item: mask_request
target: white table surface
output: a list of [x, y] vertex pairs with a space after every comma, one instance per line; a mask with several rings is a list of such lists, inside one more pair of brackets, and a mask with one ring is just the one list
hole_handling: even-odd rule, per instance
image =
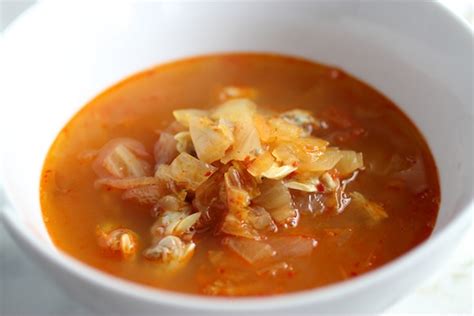
[[[44, 275], [43, 271], [36, 266], [17, 246], [5, 230], [2, 223], [0, 227], [0, 316], [26, 315], [24, 316], [61, 315], [75, 316], [84, 315], [94, 315], [89, 309], [65, 294], [58, 285]], [[461, 242], [457, 245], [454, 253], [447, 261], [444, 267], [424, 283], [386, 311], [383, 315], [407, 315], [412, 314], [447, 315], [473, 315], [473, 261], [474, 227], [471, 227]], [[21, 12], [31, 5], [35, 1], [17, 0], [0, 0], [0, 32]], [[452, 9], [466, 16], [469, 20], [474, 21], [473, 6], [473, 1], [457, 0], [447, 0]], [[0, 210], [2, 205], [2, 196], [0, 191]]]

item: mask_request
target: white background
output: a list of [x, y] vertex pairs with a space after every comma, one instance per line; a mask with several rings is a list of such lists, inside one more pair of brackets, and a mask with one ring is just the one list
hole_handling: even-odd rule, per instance
[[[65, 295], [58, 286], [43, 274], [16, 245], [5, 230], [2, 223], [0, 227], [0, 316], [21, 315], [93, 315], [86, 306], [81, 305], [72, 298]], [[452, 257], [447, 260], [445, 267], [430, 279], [386, 311], [385, 315], [401, 315], [418, 314], [441, 315], [473, 315], [473, 258], [474, 230], [472, 226], [470, 230], [459, 244], [452, 246], [457, 248]], [[0, 0], [0, 32], [4, 30], [17, 16], [31, 5], [34, 1], [17, 0], [13, 1]], [[444, 0], [445, 4], [456, 13], [465, 17], [472, 23], [474, 22], [474, 0]], [[0, 178], [0, 210], [3, 203]], [[423, 1], [421, 0], [404, 0], [408, 1]]]

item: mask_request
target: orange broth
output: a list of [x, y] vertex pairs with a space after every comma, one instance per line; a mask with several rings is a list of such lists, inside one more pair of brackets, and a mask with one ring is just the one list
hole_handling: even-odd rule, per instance
[[[192, 58], [160, 66], [135, 75], [107, 90], [84, 107], [60, 132], [46, 157], [40, 185], [41, 202], [45, 224], [54, 243], [58, 248], [81, 261], [112, 275], [154, 287], [185, 293], [246, 296], [279, 294], [315, 288], [352, 278], [381, 266], [402, 255], [428, 238], [434, 227], [440, 202], [440, 190], [436, 166], [427, 144], [413, 123], [389, 100], [373, 88], [338, 69], [299, 59], [266, 54], [227, 54]], [[181, 108], [209, 108], [218, 104], [219, 90], [226, 86], [247, 86], [259, 91], [255, 101], [258, 105], [279, 112], [296, 108], [311, 111], [326, 127], [315, 132], [317, 136], [330, 141], [333, 146], [363, 153], [365, 167], [347, 187], [347, 191], [357, 191], [383, 206], [388, 218], [374, 224], [368, 224], [350, 204], [342, 213], [301, 211], [299, 223], [296, 227], [280, 230], [276, 234], [310, 236], [318, 242], [310, 256], [285, 259], [292, 268], [274, 276], [261, 272], [263, 268], [251, 265], [222, 244], [223, 235], [216, 235], [211, 231], [195, 234], [196, 248], [192, 259], [178, 272], [168, 273], [158, 269], [156, 263], [140, 256], [141, 252], [151, 243], [150, 228], [154, 220], [148, 207], [122, 198], [116, 190], [95, 188], [94, 183], [97, 178], [87, 157], [88, 151], [99, 149], [112, 138], [131, 137], [141, 142], [150, 153], [158, 136], [156, 131], [164, 128], [173, 120], [172, 111]], [[138, 235], [138, 250], [136, 255], [129, 259], [108, 255], [98, 246], [96, 232], [98, 225], [112, 223], [132, 230]], [[209, 292], [209, 285], [221, 279], [224, 287], [238, 285], [238, 289]], [[209, 255], [217, 252], [226, 255], [225, 263], [217, 266], [210, 262]]]

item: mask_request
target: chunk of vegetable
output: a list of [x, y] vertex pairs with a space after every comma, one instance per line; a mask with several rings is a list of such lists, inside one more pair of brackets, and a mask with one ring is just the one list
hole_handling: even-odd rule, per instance
[[168, 164], [178, 155], [177, 146], [177, 142], [172, 134], [171, 134], [165, 132], [161, 132], [159, 138], [159, 140], [155, 143], [154, 148], [154, 156], [156, 165]]
[[331, 169], [335, 167], [335, 166], [339, 161], [342, 157], [342, 154], [337, 150], [328, 150], [319, 155], [311, 155], [311, 158], [306, 161], [303, 161], [299, 168], [312, 172], [326, 171]]
[[186, 127], [189, 127], [190, 121], [192, 118], [203, 117], [209, 115], [208, 111], [203, 110], [191, 109], [183, 109], [181, 110], [177, 110], [173, 111], [173, 115], [177, 122], [181, 124]]
[[266, 151], [261, 154], [257, 156], [255, 160], [250, 164], [247, 170], [252, 176], [259, 178], [261, 177], [263, 173], [270, 169], [274, 163], [275, 160], [273, 156], [267, 151]]
[[264, 268], [257, 270], [257, 275], [262, 276], [272, 277], [276, 277], [280, 275], [293, 275], [294, 271], [293, 267], [287, 263], [285, 262], [280, 262], [273, 264]]
[[325, 172], [321, 177], [321, 182], [323, 183], [325, 192], [326, 191], [335, 191], [339, 188], [340, 184], [339, 180], [335, 180], [328, 172]]
[[274, 222], [270, 214], [263, 208], [261, 207], [255, 206], [250, 209], [248, 221], [252, 227], [259, 231], [264, 231], [275, 232], [277, 231], [277, 227]]
[[189, 125], [191, 138], [196, 152], [199, 159], [205, 162], [210, 163], [219, 160], [224, 157], [227, 149], [234, 143], [233, 128], [231, 123], [222, 119], [216, 124], [207, 117], [196, 117], [191, 119]]
[[293, 166], [283, 165], [281, 166], [277, 165], [279, 164], [273, 163], [270, 168], [263, 172], [261, 175], [266, 178], [270, 179], [279, 180], [284, 178], [293, 172], [293, 171], [297, 170], [297, 166]]
[[192, 190], [196, 190], [198, 186], [207, 180], [217, 169], [211, 165], [203, 162], [188, 154], [183, 152], [174, 159], [170, 166], [170, 170], [172, 178], [178, 183], [184, 185], [188, 189]]
[[260, 239], [258, 232], [248, 223], [250, 198], [249, 192], [244, 189], [242, 182], [242, 178], [236, 167], [230, 167], [224, 176], [224, 181], [226, 192], [226, 199], [228, 211], [224, 218], [221, 229], [222, 232], [236, 236], [254, 239]]
[[317, 186], [320, 182], [318, 178], [312, 178], [314, 179], [309, 179], [305, 182], [295, 181], [287, 181], [284, 183], [287, 188], [306, 192], [317, 192]]
[[210, 228], [210, 226], [214, 226], [217, 222], [221, 220], [223, 215], [227, 209], [226, 195], [224, 181], [224, 175], [227, 170], [227, 167], [221, 167], [210, 177], [195, 190], [195, 197], [193, 201], [193, 206], [202, 213], [197, 226], [199, 230], [204, 230]]
[[290, 194], [288, 190], [285, 186], [282, 181], [266, 179], [262, 183], [260, 187], [261, 195], [254, 199], [253, 202], [268, 211], [277, 224], [287, 226], [296, 226], [299, 218], [298, 211], [293, 206], [293, 202]]
[[343, 150], [339, 152], [343, 155], [342, 156], [340, 160], [339, 160], [335, 166], [335, 167], [343, 177], [351, 174], [358, 169], [364, 168], [363, 167], [363, 158], [362, 153], [358, 153], [353, 151]]
[[213, 113], [211, 117], [218, 120], [222, 119], [234, 123], [234, 142], [226, 156], [220, 160], [224, 163], [234, 160], [242, 161], [246, 159], [255, 157], [256, 154], [261, 151], [261, 145], [259, 136], [254, 123], [253, 117], [256, 111], [256, 105], [251, 101], [247, 99], [234, 99], [226, 102], [217, 108]]
[[276, 141], [293, 140], [298, 139], [304, 136], [304, 132], [302, 128], [296, 125], [294, 125], [283, 119], [279, 118], [271, 118], [267, 121], [270, 128], [271, 132], [268, 142]]
[[317, 241], [313, 238], [300, 236], [275, 236], [277, 237], [272, 237], [267, 240], [267, 243], [276, 251], [275, 255], [276, 259], [292, 258], [294, 257], [309, 256], [317, 245]]
[[356, 207], [361, 210], [365, 212], [373, 222], [378, 222], [383, 219], [388, 218], [388, 214], [385, 211], [382, 205], [368, 200], [362, 194], [358, 192], [353, 192], [349, 194], [352, 199], [351, 203]]
[[149, 175], [151, 172], [151, 166], [146, 160], [142, 159], [149, 156], [144, 147], [140, 142], [130, 138], [118, 138], [110, 141], [102, 147], [98, 155], [94, 161], [93, 166], [94, 171], [101, 177], [105, 178], [106, 177], [123, 178], [130, 177], [141, 177]]
[[269, 245], [264, 242], [247, 239], [245, 238], [228, 237], [223, 240], [223, 244], [227, 246], [246, 261], [251, 264], [257, 264], [257, 263], [271, 260], [276, 253], [274, 249]]
[[184, 131], [177, 133], [174, 137], [177, 143], [176, 144], [176, 148], [179, 153], [185, 152], [189, 154], [191, 154], [195, 151], [193, 143], [190, 132], [188, 131]]

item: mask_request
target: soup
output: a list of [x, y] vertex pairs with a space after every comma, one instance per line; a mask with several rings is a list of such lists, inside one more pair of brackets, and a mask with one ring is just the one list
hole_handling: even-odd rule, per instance
[[54, 244], [63, 251], [90, 265], [110, 274], [154, 287], [186, 293], [221, 296], [248, 296], [271, 295], [315, 288], [355, 277], [397, 258], [428, 238], [435, 224], [440, 201], [439, 181], [433, 158], [420, 132], [396, 106], [377, 91], [339, 69], [294, 58], [265, 54], [228, 54], [193, 58], [164, 65], [135, 75], [107, 90], [82, 109], [60, 132], [45, 160], [40, 189], [44, 221]]

